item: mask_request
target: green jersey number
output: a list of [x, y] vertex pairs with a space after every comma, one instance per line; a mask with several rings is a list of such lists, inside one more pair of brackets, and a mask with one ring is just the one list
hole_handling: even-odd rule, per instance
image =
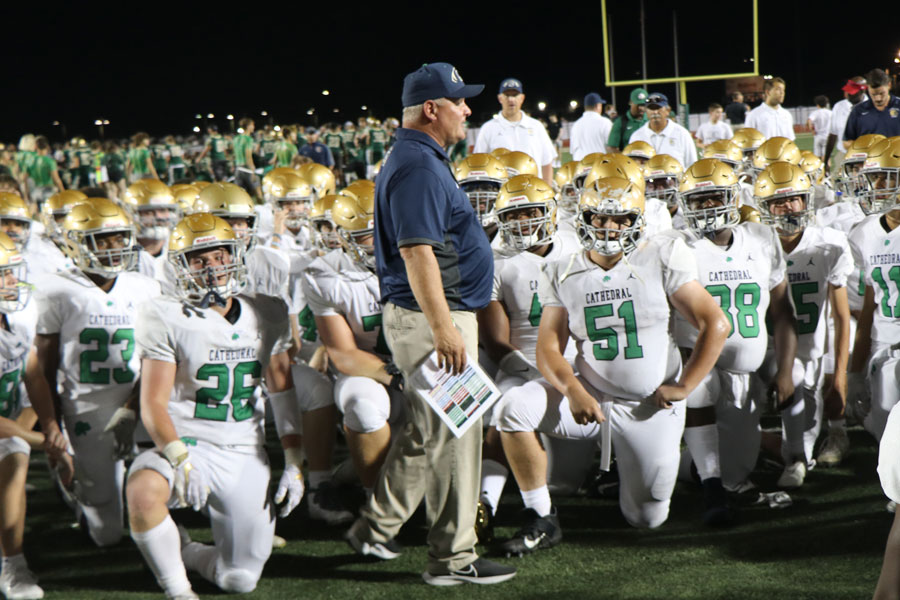
[[[728, 318], [731, 329], [729, 337], [735, 332], [735, 316], [737, 320], [737, 329], [742, 338], [757, 338], [760, 333], [760, 328], [758, 310], [761, 294], [760, 286], [756, 283], [746, 282], [738, 285], [734, 290], [732, 302], [732, 291], [727, 285], [719, 284], [706, 286], [707, 291], [718, 300], [721, 308]], [[732, 314], [732, 308], [735, 308], [736, 316]]]
[[375, 353], [385, 355], [390, 355], [391, 351], [387, 345], [384, 336], [382, 325], [382, 314], [375, 314], [373, 315], [362, 317], [363, 330], [368, 332], [377, 329], [378, 330], [376, 344], [374, 350]]
[[318, 339], [316, 323], [312, 312], [308, 305], [298, 314], [298, 323], [301, 330], [301, 338], [303, 341], [314, 342]]
[[[593, 353], [596, 360], [608, 361], [613, 360], [619, 355], [619, 343], [617, 331], [612, 327], [597, 328], [596, 319], [613, 317], [613, 304], [604, 304], [595, 306], [585, 307], [584, 314], [588, 336], [593, 343]], [[629, 300], [621, 304], [616, 314], [624, 321], [626, 342], [624, 355], [626, 359], [637, 359], [643, 357], [643, 350], [638, 338], [633, 302]]]
[[528, 319], [532, 327], [538, 327], [540, 323], [542, 312], [542, 307], [539, 300], [538, 294], [534, 292], [532, 300], [530, 311], [528, 317]]
[[[257, 361], [239, 363], [233, 368], [233, 378], [226, 364], [205, 364], [198, 369], [196, 376], [198, 380], [208, 381], [215, 377], [217, 386], [198, 390], [195, 399], [195, 418], [217, 421], [227, 421], [229, 406], [225, 401], [231, 387], [231, 399], [232, 417], [234, 421], [244, 421], [253, 415], [254, 409], [250, 402], [261, 375], [261, 364]], [[252, 379], [249, 386], [246, 380], [248, 375]]]
[[815, 332], [818, 324], [820, 314], [818, 305], [814, 301], [808, 302], [804, 301], [804, 296], [811, 294], [818, 294], [819, 288], [818, 282], [807, 282], [791, 284], [791, 292], [797, 316], [797, 334], [807, 334]]
[[[888, 318], [900, 318], [900, 295], [899, 293], [893, 309], [890, 305], [890, 300], [891, 294], [890, 289], [883, 275], [880, 265], [872, 270], [872, 278], [878, 285], [882, 291], [881, 306], [882, 315]], [[894, 283], [896, 288], [900, 289], [900, 266], [894, 265], [887, 272], [889, 280]]]
[[[80, 358], [80, 383], [97, 384], [111, 384], [110, 372], [115, 383], [122, 384], [134, 381], [135, 373], [127, 365], [133, 356], [135, 346], [133, 329], [129, 328], [116, 329], [110, 337], [108, 330], [101, 328], [85, 328], [78, 337], [81, 344], [93, 346], [93, 348], [82, 351]], [[112, 369], [103, 367], [95, 369], [93, 363], [107, 361], [110, 355], [109, 344], [124, 344], [120, 351], [122, 361], [126, 366]]]
[[19, 401], [19, 388], [20, 370], [17, 369], [12, 371], [5, 373], [0, 378], [0, 416], [10, 418], [18, 405]]

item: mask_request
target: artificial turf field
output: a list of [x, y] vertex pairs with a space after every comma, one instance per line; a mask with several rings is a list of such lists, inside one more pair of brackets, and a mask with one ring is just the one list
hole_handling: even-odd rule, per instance
[[[852, 450], [840, 469], [814, 469], [788, 509], [774, 509], [759, 505], [741, 506], [738, 525], [729, 530], [710, 530], [699, 522], [703, 498], [697, 485], [678, 483], [668, 521], [656, 531], [638, 531], [626, 525], [615, 501], [580, 496], [555, 498], [565, 536], [561, 546], [519, 559], [498, 559], [519, 566], [519, 576], [504, 585], [431, 588], [419, 578], [426, 562], [424, 518], [421, 509], [397, 537], [405, 549], [401, 557], [387, 563], [354, 555], [341, 537], [344, 528], [330, 528], [308, 519], [304, 503], [287, 519], [278, 523], [276, 532], [288, 540], [287, 547], [273, 551], [257, 590], [246, 598], [549, 598], [667, 599], [775, 599], [844, 600], [870, 598], [879, 572], [883, 547], [892, 521], [875, 474], [877, 445], [859, 428], [850, 430]], [[37, 488], [29, 494], [25, 552], [49, 599], [138, 599], [163, 597], [129, 537], [115, 548], [97, 549], [72, 523], [72, 517], [52, 489], [42, 455], [34, 455], [29, 480]], [[509, 483], [497, 519], [497, 538], [502, 539], [515, 531], [521, 502], [513, 482]], [[177, 511], [174, 518], [188, 527], [196, 540], [210, 541], [210, 532], [202, 517], [190, 511]], [[760, 469], [753, 477], [763, 490], [772, 490], [779, 471]], [[222, 595], [216, 588], [192, 573], [193, 589], [203, 596]], [[279, 465], [273, 465], [273, 481], [277, 481]], [[491, 548], [481, 548], [482, 553], [491, 556]], [[281, 458], [273, 452], [273, 464]]]

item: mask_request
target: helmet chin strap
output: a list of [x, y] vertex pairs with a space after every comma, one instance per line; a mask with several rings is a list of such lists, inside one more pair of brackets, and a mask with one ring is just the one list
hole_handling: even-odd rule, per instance
[[215, 289], [215, 281], [212, 268], [207, 268], [207, 286], [209, 290], [202, 299], [199, 305], [202, 308], [208, 308], [212, 302], [223, 308], [227, 305], [226, 301]]

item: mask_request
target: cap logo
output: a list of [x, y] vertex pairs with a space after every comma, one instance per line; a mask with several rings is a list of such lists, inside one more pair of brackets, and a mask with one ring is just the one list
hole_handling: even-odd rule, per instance
[[711, 181], [703, 181], [695, 183], [695, 187], [699, 188], [700, 187], [709, 187], [714, 185], [715, 184]]
[[523, 202], [528, 202], [529, 198], [525, 195], [520, 195], [522, 196], [517, 196], [510, 198], [509, 202], [512, 204]]
[[462, 80], [455, 66], [452, 70], [450, 79], [454, 83], [462, 83]]
[[207, 236], [202, 236], [194, 239], [194, 244], [200, 244], [212, 242], [217, 241], [216, 235], [211, 235]]
[[783, 188], [779, 188], [775, 190], [776, 195], [777, 194], [786, 193], [791, 193], [795, 191], [793, 187], [787, 187]]
[[638, 99], [642, 100], [646, 98], [647, 97], [645, 93], [641, 92], [638, 95]]

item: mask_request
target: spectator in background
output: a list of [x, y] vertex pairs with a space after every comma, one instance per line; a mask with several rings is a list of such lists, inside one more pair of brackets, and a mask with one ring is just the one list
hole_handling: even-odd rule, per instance
[[686, 171], [697, 159], [697, 150], [693, 138], [688, 130], [668, 118], [670, 111], [670, 107], [666, 96], [661, 93], [653, 93], [648, 96], [646, 107], [647, 123], [632, 134], [629, 142], [643, 141], [648, 143], [653, 147], [657, 154], [667, 154], [678, 160]]
[[740, 91], [732, 92], [732, 101], [724, 110], [727, 119], [736, 130], [744, 125], [746, 114], [750, 109], [749, 105], [745, 103], [743, 95]]
[[709, 120], [700, 125], [696, 133], [696, 137], [700, 148], [704, 148], [713, 142], [724, 139], [731, 139], [734, 135], [731, 127], [722, 119], [723, 113], [723, 107], [717, 103], [713, 103], [708, 106], [709, 116]]
[[562, 124], [557, 113], [550, 113], [548, 117], [548, 121], [545, 125], [547, 131], [555, 150], [556, 156], [553, 162], [553, 167], [557, 168], [561, 166], [560, 161], [560, 157], [562, 153], [562, 141], [560, 135], [562, 128]]
[[764, 135], [766, 139], [777, 136], [785, 137], [791, 140], [796, 139], [793, 127], [793, 118], [790, 112], [781, 106], [785, 96], [786, 86], [785, 82], [780, 76], [769, 79], [765, 79], [763, 84], [764, 102], [750, 111], [746, 116], [745, 125], [756, 129]]
[[319, 136], [318, 130], [313, 127], [308, 127], [306, 131], [307, 144], [299, 149], [299, 155], [307, 157], [314, 162], [324, 165], [330, 169], [334, 167], [335, 162], [330, 150], [327, 146], [318, 140]]
[[869, 99], [859, 103], [852, 110], [848, 118], [843, 137], [844, 148], [849, 148], [854, 139], [866, 134], [876, 133], [889, 137], [900, 135], [900, 98], [892, 94], [890, 88], [891, 81], [890, 77], [885, 71], [875, 68], [867, 74]]
[[608, 118], [602, 115], [604, 100], [599, 94], [592, 92], [586, 95], [584, 99], [584, 113], [572, 126], [570, 132], [570, 150], [573, 160], [580, 161], [587, 155], [596, 152], [606, 152], [606, 143], [609, 138], [613, 124]]
[[821, 158], [824, 156], [832, 114], [832, 110], [828, 108], [829, 102], [827, 97], [823, 95], [817, 95], [814, 100], [817, 109], [810, 114], [807, 120], [807, 128], [813, 130], [814, 134], [814, 140], [813, 151], [815, 155]]
[[605, 116], [612, 121], [618, 116], [618, 113], [615, 104], [607, 104], [605, 107]]
[[611, 153], [620, 152], [627, 145], [632, 134], [643, 126], [647, 121], [644, 112], [648, 96], [647, 91], [641, 88], [636, 88], [631, 93], [629, 103], [629, 110], [614, 121], [607, 142], [607, 151]]
[[839, 173], [844, 157], [843, 134], [850, 112], [854, 106], [868, 99], [866, 92], [868, 86], [866, 80], [860, 75], [848, 80], [842, 88], [844, 99], [836, 103], [832, 110], [831, 121], [823, 160], [827, 166], [833, 150], [837, 150], [832, 166], [832, 172], [836, 177]]

